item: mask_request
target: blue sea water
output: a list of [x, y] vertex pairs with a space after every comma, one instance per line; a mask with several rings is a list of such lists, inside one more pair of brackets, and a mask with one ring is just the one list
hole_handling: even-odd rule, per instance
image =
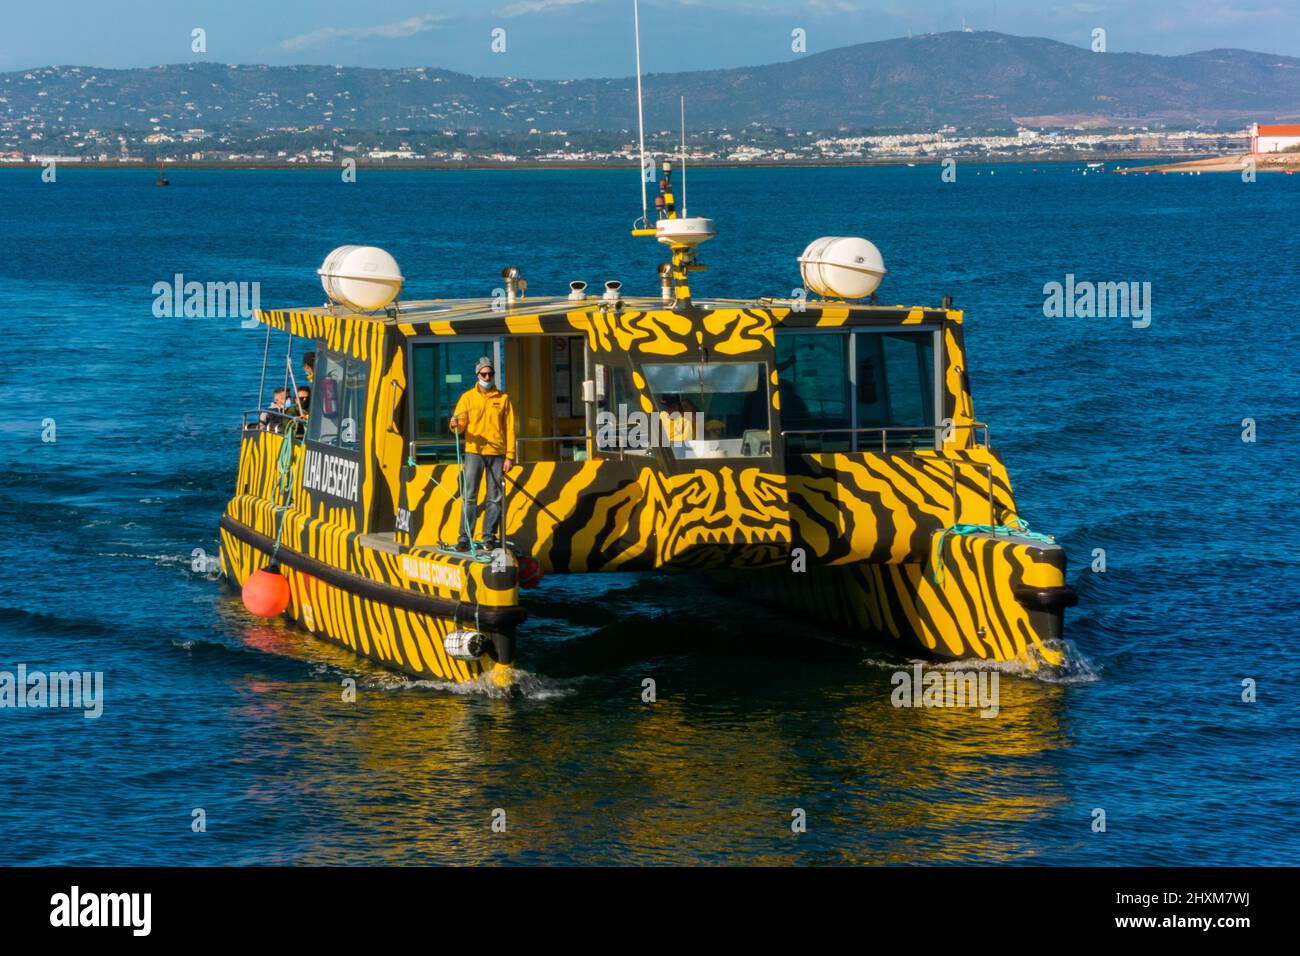
[[[505, 264], [521, 267], [535, 295], [618, 277], [631, 292], [653, 292], [658, 249], [627, 234], [640, 202], [635, 179], [612, 171], [368, 172], [349, 185], [327, 172], [173, 170], [170, 189], [153, 187], [154, 172], [60, 169], [54, 184], [34, 170], [0, 170], [0, 307], [7, 350], [0, 420], [0, 669], [103, 671], [106, 697], [99, 720], [66, 710], [0, 709], [0, 864], [721, 863], [1300, 864], [1300, 722], [1288, 653], [1298, 634], [1296, 510], [1300, 177], [1086, 175], [1076, 166], [960, 166], [956, 183], [942, 183], [937, 168], [691, 170], [689, 209], [716, 218], [720, 236], [704, 248], [697, 295], [787, 295], [799, 283], [794, 257], [816, 235], [868, 235], [890, 267], [881, 301], [934, 305], [947, 293], [964, 310], [976, 416], [989, 422], [1027, 520], [1065, 543], [1081, 604], [1066, 617], [1074, 664], [1063, 675], [1000, 673], [1001, 715], [892, 707], [890, 648], [845, 650], [820, 643], [814, 628], [674, 580], [618, 575], [548, 579], [537, 592], [521, 645], [530, 693], [512, 701], [395, 676], [280, 624], [252, 620], [215, 575], [191, 570], [193, 549], [217, 550], [217, 520], [234, 483], [239, 413], [255, 401], [264, 335], [231, 319], [158, 319], [151, 313], [157, 281], [259, 281], [265, 306], [319, 303], [316, 267], [331, 248], [350, 241], [381, 244], [398, 258], [412, 297], [488, 295]], [[1152, 322], [1143, 330], [1122, 318], [1044, 318], [1043, 285], [1078, 280], [1151, 282]], [[657, 682], [658, 703], [641, 702], [643, 679]], [[344, 679], [358, 681], [356, 703], [341, 700]], [[806, 811], [807, 832], [791, 832], [794, 809]], [[494, 809], [506, 810], [506, 833], [491, 830]], [[1243, 442], [1243, 419], [1253, 419], [1258, 440]], [[1094, 549], [1105, 549], [1105, 573], [1092, 571]], [[42, 441], [44, 420], [54, 419], [57, 441]]]

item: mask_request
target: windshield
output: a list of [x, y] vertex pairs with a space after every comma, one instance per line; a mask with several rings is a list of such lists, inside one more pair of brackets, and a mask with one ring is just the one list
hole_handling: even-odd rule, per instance
[[663, 445], [680, 458], [713, 457], [747, 457], [771, 454], [766, 363], [674, 363], [644, 365], [641, 369], [651, 394]]

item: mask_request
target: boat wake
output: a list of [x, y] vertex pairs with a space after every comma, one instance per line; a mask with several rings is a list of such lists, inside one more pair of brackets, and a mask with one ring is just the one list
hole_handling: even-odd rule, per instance
[[202, 554], [193, 553], [158, 554], [143, 552], [97, 552], [96, 557], [151, 561], [156, 567], [178, 569], [200, 580], [215, 581], [222, 577], [220, 566], [215, 553], [209, 554], [198, 549]]
[[366, 688], [390, 692], [431, 691], [462, 696], [473, 696], [497, 699], [547, 700], [568, 697], [576, 693], [581, 680], [577, 678], [552, 678], [515, 668], [510, 683], [503, 685], [496, 682], [490, 673], [486, 673], [473, 680], [460, 682], [437, 679], [416, 679], [391, 673], [368, 676], [361, 685]]
[[902, 658], [891, 660], [868, 658], [861, 662], [864, 666], [893, 670], [919, 664], [926, 670], [957, 671], [996, 671], [1000, 673], [1046, 684], [1079, 684], [1095, 682], [1101, 680], [1101, 667], [1089, 659], [1072, 641], [1064, 640], [1050, 644], [1050, 649], [1060, 652], [1064, 657], [1060, 664], [1052, 665], [1039, 658], [998, 661], [974, 659], [943, 661]]

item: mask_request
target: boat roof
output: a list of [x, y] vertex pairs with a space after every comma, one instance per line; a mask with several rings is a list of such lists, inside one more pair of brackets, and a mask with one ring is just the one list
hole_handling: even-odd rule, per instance
[[[611, 304], [596, 296], [574, 301], [566, 297], [520, 298], [504, 308], [500, 298], [404, 300], [384, 313], [361, 313], [330, 305], [296, 309], [259, 311], [258, 318], [273, 327], [292, 331], [296, 335], [314, 337], [338, 323], [373, 323], [398, 329], [403, 335], [510, 334], [581, 334], [591, 330], [591, 315], [608, 310]], [[620, 312], [675, 314], [685, 317], [702, 314], [725, 321], [728, 313], [768, 318], [773, 323], [790, 327], [836, 327], [846, 325], [909, 325], [963, 321], [960, 310], [902, 305], [885, 305], [825, 300], [758, 299], [696, 298], [689, 307], [678, 309], [654, 296], [625, 296], [617, 302]]]

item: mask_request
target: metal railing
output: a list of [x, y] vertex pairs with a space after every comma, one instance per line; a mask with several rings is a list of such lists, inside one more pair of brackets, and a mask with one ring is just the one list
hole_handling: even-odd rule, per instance
[[[584, 447], [588, 437], [584, 435], [556, 435], [554, 436], [529, 436], [516, 438], [514, 461], [519, 462], [525, 461], [523, 454], [525, 443], [555, 443], [558, 447], [568, 443]], [[418, 460], [418, 456], [425, 451], [439, 452], [444, 449], [454, 454], [455, 438], [440, 439], [424, 439], [408, 442], [408, 452], [410, 457]], [[559, 460], [557, 459], [538, 459], [542, 460]]]
[[[975, 437], [975, 447], [990, 448], [990, 432], [987, 423], [973, 422], [966, 424], [949, 424], [930, 426], [895, 426], [879, 428], [860, 428], [798, 429], [782, 431], [782, 437], [805, 435], [823, 436], [833, 434], [850, 436], [850, 444], [857, 444], [855, 440], [858, 435], [878, 435], [880, 440], [879, 453], [889, 454], [889, 434], [894, 433], [930, 434], [934, 450], [940, 450], [939, 433], [949, 430], [971, 429]], [[958, 460], [947, 459], [951, 473], [952, 505], [952, 525], [958, 523], [960, 512], [960, 500], [958, 476]], [[989, 514], [988, 526], [997, 533], [996, 509], [994, 491], [993, 466], [989, 464], [980, 465], [986, 473]], [[875, 452], [874, 448], [858, 445], [856, 451]], [[908, 453], [915, 453], [918, 449], [912, 447], [904, 450]], [[982, 430], [982, 442], [980, 436], [977, 430]]]
[[[452, 464], [456, 462], [457, 454], [457, 438], [412, 440], [408, 442], [408, 463], [415, 466], [419, 461], [418, 457], [420, 448], [433, 448], [444, 447], [451, 451], [451, 459], [445, 462], [440, 459], [426, 464]], [[496, 534], [500, 542], [505, 542], [510, 499], [507, 487], [509, 479], [503, 472], [501, 486], [501, 508], [498, 528]], [[457, 486], [454, 494], [442, 488], [459, 511], [465, 505], [460, 501], [462, 487], [459, 482], [463, 471], [458, 474]], [[489, 495], [491, 490], [491, 479], [485, 475], [484, 479], [488, 484]], [[458, 534], [465, 533], [458, 522]], [[491, 534], [490, 529], [484, 527], [485, 534]], [[476, 500], [478, 492], [477, 487], [473, 492]]]
[[[931, 426], [901, 426], [854, 428], [792, 429], [780, 432], [783, 439], [792, 436], [816, 436], [820, 439], [827, 435], [846, 435], [858, 451], [873, 450], [855, 441], [858, 435], [879, 435], [879, 452], [888, 454], [889, 433], [909, 433], [915, 435], [930, 434], [931, 445], [938, 446], [940, 433], [960, 429], [983, 430], [982, 442], [976, 437], [976, 447], [990, 448], [990, 437], [989, 426], [981, 421], [965, 424], [955, 424], [951, 423]], [[916, 447], [909, 447], [906, 451], [914, 451]]]
[[576, 458], [564, 459], [560, 453], [563, 449], [566, 443], [581, 447], [585, 450], [585, 446], [588, 440], [587, 435], [563, 435], [518, 437], [516, 440], [515, 461], [525, 461], [523, 444], [528, 443], [540, 444], [545, 443], [555, 443], [556, 457], [552, 458], [538, 459], [543, 461], [580, 460]]
[[[638, 447], [621, 444], [626, 436], [621, 434], [616, 437], [621, 443], [615, 446], [601, 446], [593, 441], [593, 454], [609, 459], [624, 460], [629, 456], [640, 458], [651, 456], [653, 452], [649, 446]], [[525, 442], [542, 443], [554, 442], [561, 446], [565, 443], [571, 443], [584, 448], [590, 437], [583, 435], [528, 436], [516, 439], [516, 461], [523, 461], [521, 444]], [[566, 460], [557, 458], [541, 460]]]
[[251, 409], [241, 412], [241, 431], [245, 432], [254, 431], [269, 431], [282, 434], [288, 428], [296, 423], [301, 429], [305, 429], [307, 418], [287, 414], [283, 412], [270, 409]]
[[[441, 438], [412, 440], [407, 443], [408, 451], [408, 463], [419, 464], [454, 464], [457, 459], [457, 440], [453, 437]], [[464, 454], [463, 438], [461, 444], [461, 454]]]

